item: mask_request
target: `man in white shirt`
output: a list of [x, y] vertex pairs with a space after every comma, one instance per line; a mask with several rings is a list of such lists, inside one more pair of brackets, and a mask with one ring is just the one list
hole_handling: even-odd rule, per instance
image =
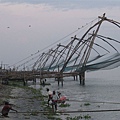
[[49, 105], [50, 100], [52, 100], [52, 97], [53, 93], [48, 89], [50, 88], [47, 88], [48, 96], [48, 107]]
[[[58, 96], [55, 91], [53, 91], [52, 102], [52, 107], [54, 111], [57, 111], [57, 106]], [[55, 108], [55, 109], [54, 110], [54, 108]]]

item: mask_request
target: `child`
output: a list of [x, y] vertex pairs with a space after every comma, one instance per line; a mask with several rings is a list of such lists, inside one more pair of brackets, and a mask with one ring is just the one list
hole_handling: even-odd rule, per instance
[[7, 117], [8, 117], [8, 114], [10, 110], [16, 111], [17, 113], [17, 110], [14, 110], [9, 103], [10, 102], [5, 102], [5, 104], [3, 108], [2, 109], [2, 116]]

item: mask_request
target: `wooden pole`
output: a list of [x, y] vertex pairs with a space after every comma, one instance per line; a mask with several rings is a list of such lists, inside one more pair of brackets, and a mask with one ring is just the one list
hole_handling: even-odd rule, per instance
[[80, 86], [82, 83], [82, 81], [81, 74], [79, 74]]

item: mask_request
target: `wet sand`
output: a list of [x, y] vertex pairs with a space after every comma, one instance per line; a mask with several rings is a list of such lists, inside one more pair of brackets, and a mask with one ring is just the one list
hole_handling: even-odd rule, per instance
[[[1, 90], [0, 95], [3, 97], [0, 97], [0, 100], [2, 104], [2, 101], [7, 100], [12, 104], [14, 104], [11, 106], [19, 112], [17, 113], [13, 111], [10, 111], [9, 116], [9, 118], [1, 117], [0, 118], [2, 120], [22, 120], [26, 119], [35, 120], [48, 120], [47, 116], [46, 116], [41, 113], [35, 113], [38, 112], [43, 111], [42, 102], [40, 97], [37, 96], [41, 96], [37, 93], [35, 93], [30, 90], [31, 89], [25, 89], [16, 87], [2, 86], [1, 84], [0, 88]], [[0, 106], [0, 110], [2, 109], [3, 105], [1, 104]], [[10, 97], [7, 97], [8, 96]]]

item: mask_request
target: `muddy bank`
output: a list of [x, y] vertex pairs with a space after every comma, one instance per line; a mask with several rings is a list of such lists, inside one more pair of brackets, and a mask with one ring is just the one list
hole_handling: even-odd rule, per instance
[[[13, 108], [17, 110], [19, 112], [17, 113], [10, 111], [9, 116], [9, 118], [9, 120], [23, 120], [27, 119], [34, 120], [48, 120], [47, 116], [46, 116], [41, 113], [36, 113], [42, 111], [43, 111], [44, 107], [43, 108], [43, 103], [42, 99], [43, 99], [41, 96], [40, 92], [35, 91], [31, 89], [26, 88], [25, 90], [25, 88], [13, 87], [0, 85], [0, 91], [1, 89], [0, 96], [1, 94], [0, 100], [1, 104], [0, 106], [0, 110], [1, 110], [3, 106], [2, 104], [4, 100], [8, 100], [12, 105], [13, 103]], [[8, 119], [8, 118], [4, 118], [5, 119]], [[3, 119], [3, 118], [1, 118], [0, 119]]]
[[7, 86], [0, 84], [0, 105], [2, 105], [4, 100], [10, 99], [9, 98], [8, 96], [10, 95], [12, 88], [13, 87]]

